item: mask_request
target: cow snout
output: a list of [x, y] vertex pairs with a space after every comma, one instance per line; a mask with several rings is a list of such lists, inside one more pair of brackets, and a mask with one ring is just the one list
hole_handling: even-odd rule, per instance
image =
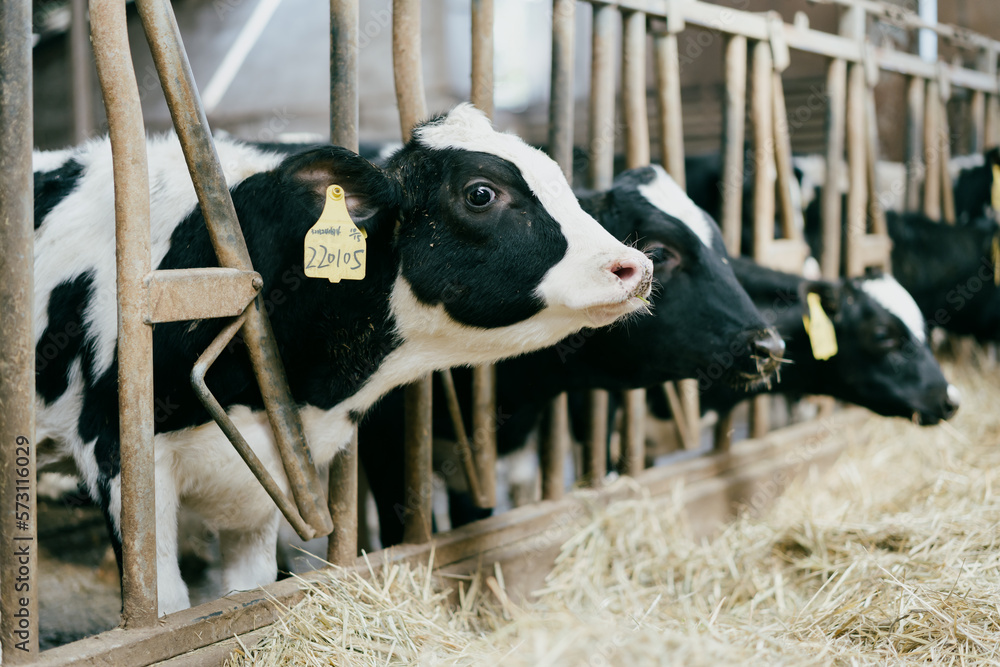
[[[785, 344], [773, 329], [759, 329], [742, 332], [731, 347], [734, 354], [732, 371], [728, 381], [734, 386], [746, 386], [768, 381], [777, 371], [782, 361]], [[736, 354], [736, 350], [743, 351]]]
[[772, 331], [768, 330], [765, 336], [754, 340], [752, 346], [755, 355], [766, 359], [781, 360], [785, 349], [785, 343], [783, 339], [778, 336]]
[[631, 297], [638, 297], [645, 298], [650, 294], [652, 283], [652, 262], [642, 254], [621, 259], [612, 263], [609, 269], [620, 281], [627, 294]]

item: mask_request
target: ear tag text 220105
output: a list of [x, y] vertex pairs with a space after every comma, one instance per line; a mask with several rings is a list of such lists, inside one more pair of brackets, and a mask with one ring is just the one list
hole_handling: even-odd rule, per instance
[[332, 185], [327, 188], [324, 208], [319, 219], [307, 233], [304, 242], [304, 273], [309, 278], [325, 278], [334, 283], [339, 282], [343, 279], [352, 280], [364, 279], [366, 270], [366, 233], [358, 228], [351, 219], [346, 205], [344, 189], [337, 185]]
[[809, 313], [803, 316], [803, 323], [809, 337], [814, 358], [818, 360], [826, 360], [836, 355], [838, 350], [834, 326], [822, 307], [820, 295], [811, 291], [807, 296], [807, 301]]

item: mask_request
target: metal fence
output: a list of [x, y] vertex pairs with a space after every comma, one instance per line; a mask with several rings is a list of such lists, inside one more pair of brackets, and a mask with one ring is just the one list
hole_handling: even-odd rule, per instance
[[[302, 538], [330, 534], [328, 559], [350, 565], [357, 557], [358, 438], [331, 465], [327, 506], [296, 415], [264, 309], [250, 307], [263, 286], [251, 264], [168, 0], [135, 0], [221, 267], [168, 273], [151, 269], [144, 125], [126, 32], [124, 3], [119, 0], [90, 1], [91, 35], [109, 122], [113, 151], [118, 242], [119, 362], [124, 555], [122, 628], [39, 655], [35, 508], [34, 353], [32, 312], [31, 61], [31, 0], [8, 0], [0, 5], [0, 316], [0, 497], [4, 507], [0, 528], [5, 547], [0, 560], [0, 641], [7, 664], [147, 664], [203, 647], [273, 622], [276, 612], [265, 594], [209, 603], [157, 622], [156, 597], [151, 324], [204, 317], [234, 318], [196, 365], [195, 379], [203, 378], [215, 355], [242, 329], [293, 493], [286, 499], [202, 383], [202, 400]], [[593, 10], [587, 187], [602, 189], [612, 185], [616, 130], [622, 125], [628, 167], [650, 162], [650, 115], [647, 105], [647, 57], [653, 57], [657, 111], [654, 115], [666, 170], [684, 185], [684, 155], [678, 34], [685, 29], [711, 30], [725, 39], [722, 230], [730, 252], [740, 252], [748, 93], [754, 174], [754, 259], [770, 267], [799, 271], [808, 252], [794, 201], [791, 151], [781, 74], [796, 50], [827, 57], [826, 178], [822, 203], [824, 253], [820, 260], [824, 276], [855, 275], [870, 266], [888, 267], [890, 247], [874, 181], [878, 149], [873, 90], [881, 69], [909, 76], [907, 204], [934, 217], [955, 218], [948, 171], [949, 141], [945, 104], [952, 87], [969, 88], [973, 150], [1000, 140], [1000, 91], [997, 80], [998, 42], [950, 26], [931, 25], [893, 5], [867, 0], [816, 0], [843, 6], [840, 35], [811, 30], [803, 20], [788, 25], [776, 14], [754, 14], [694, 0], [624, 0], [600, 2], [552, 1], [552, 80], [548, 149], [571, 179], [573, 164], [575, 12]], [[474, 372], [472, 430], [462, 424], [453, 382], [446, 371], [443, 379], [474, 498], [482, 508], [495, 504], [495, 372], [488, 366]], [[358, 149], [358, 0], [331, 0], [331, 135], [333, 143]], [[420, 502], [406, 518], [405, 540], [413, 544], [431, 540], [431, 379], [406, 388], [406, 482]], [[397, 0], [393, 6], [393, 64], [403, 137], [427, 112], [421, 75], [420, 0]], [[929, 30], [976, 55], [977, 67], [925, 62], [915, 55], [873, 47], [865, 40], [869, 21], [889, 22], [907, 30]], [[472, 102], [491, 115], [493, 108], [493, 0], [472, 0]], [[544, 499], [558, 499], [564, 492], [563, 466], [570, 443], [566, 395], [554, 399], [541, 451]], [[635, 476], [645, 467], [645, 391], [634, 390], [624, 400], [622, 470]], [[581, 472], [591, 486], [599, 486], [606, 474], [607, 393], [595, 390], [590, 397], [591, 426]], [[667, 386], [680, 443], [695, 449], [702, 432], [696, 382]], [[840, 169], [845, 155], [848, 183], [846, 245], [841, 259]], [[616, 120], [616, 34], [621, 15], [621, 121]], [[716, 429], [716, 450], [729, 449], [731, 419], [723, 416]], [[277, 600], [294, 601], [298, 584], [282, 582], [267, 589]], [[765, 400], [754, 404], [753, 435], [767, 432]], [[82, 2], [74, 0], [74, 44], [84, 40]]]

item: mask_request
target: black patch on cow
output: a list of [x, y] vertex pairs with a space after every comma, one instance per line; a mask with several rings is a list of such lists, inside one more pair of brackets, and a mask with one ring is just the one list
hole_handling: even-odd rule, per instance
[[70, 159], [57, 169], [45, 172], [34, 172], [34, 229], [38, 229], [46, 217], [76, 186], [83, 171], [83, 165], [74, 159]]
[[54, 402], [67, 390], [71, 363], [78, 357], [84, 337], [84, 311], [89, 303], [93, 292], [93, 274], [88, 272], [56, 286], [50, 294], [47, 311], [49, 323], [35, 346], [35, 371], [36, 391], [48, 405]]
[[[515, 164], [491, 154], [461, 150], [431, 150], [413, 140], [388, 160], [387, 169], [398, 175], [409, 198], [397, 239], [403, 274], [419, 301], [432, 306], [442, 303], [449, 316], [466, 325], [489, 328], [511, 325], [535, 315], [546, 306], [535, 293], [546, 272], [563, 258], [569, 246], [559, 226], [528, 186]], [[466, 198], [469, 187], [482, 183], [496, 192], [495, 202], [481, 210], [472, 209]]]

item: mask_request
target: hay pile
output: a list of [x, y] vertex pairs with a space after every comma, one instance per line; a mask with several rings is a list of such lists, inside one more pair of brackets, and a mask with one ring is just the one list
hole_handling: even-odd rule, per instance
[[528, 605], [515, 606], [505, 597], [501, 572], [491, 572], [461, 583], [459, 599], [447, 597], [445, 585], [423, 569], [392, 568], [365, 579], [350, 576], [319, 585], [257, 646], [233, 656], [231, 665], [384, 665], [388, 664], [619, 665], [641, 664], [864, 665], [907, 663], [971, 665], [1000, 663], [1000, 383], [996, 372], [946, 369], [962, 390], [966, 402], [952, 425], [922, 429], [900, 420], [872, 419], [861, 429], [845, 456], [823, 475], [795, 483], [765, 516], [742, 516], [710, 541], [693, 542], [669, 502], [646, 499], [623, 501], [594, 517], [565, 547], [545, 586]]

